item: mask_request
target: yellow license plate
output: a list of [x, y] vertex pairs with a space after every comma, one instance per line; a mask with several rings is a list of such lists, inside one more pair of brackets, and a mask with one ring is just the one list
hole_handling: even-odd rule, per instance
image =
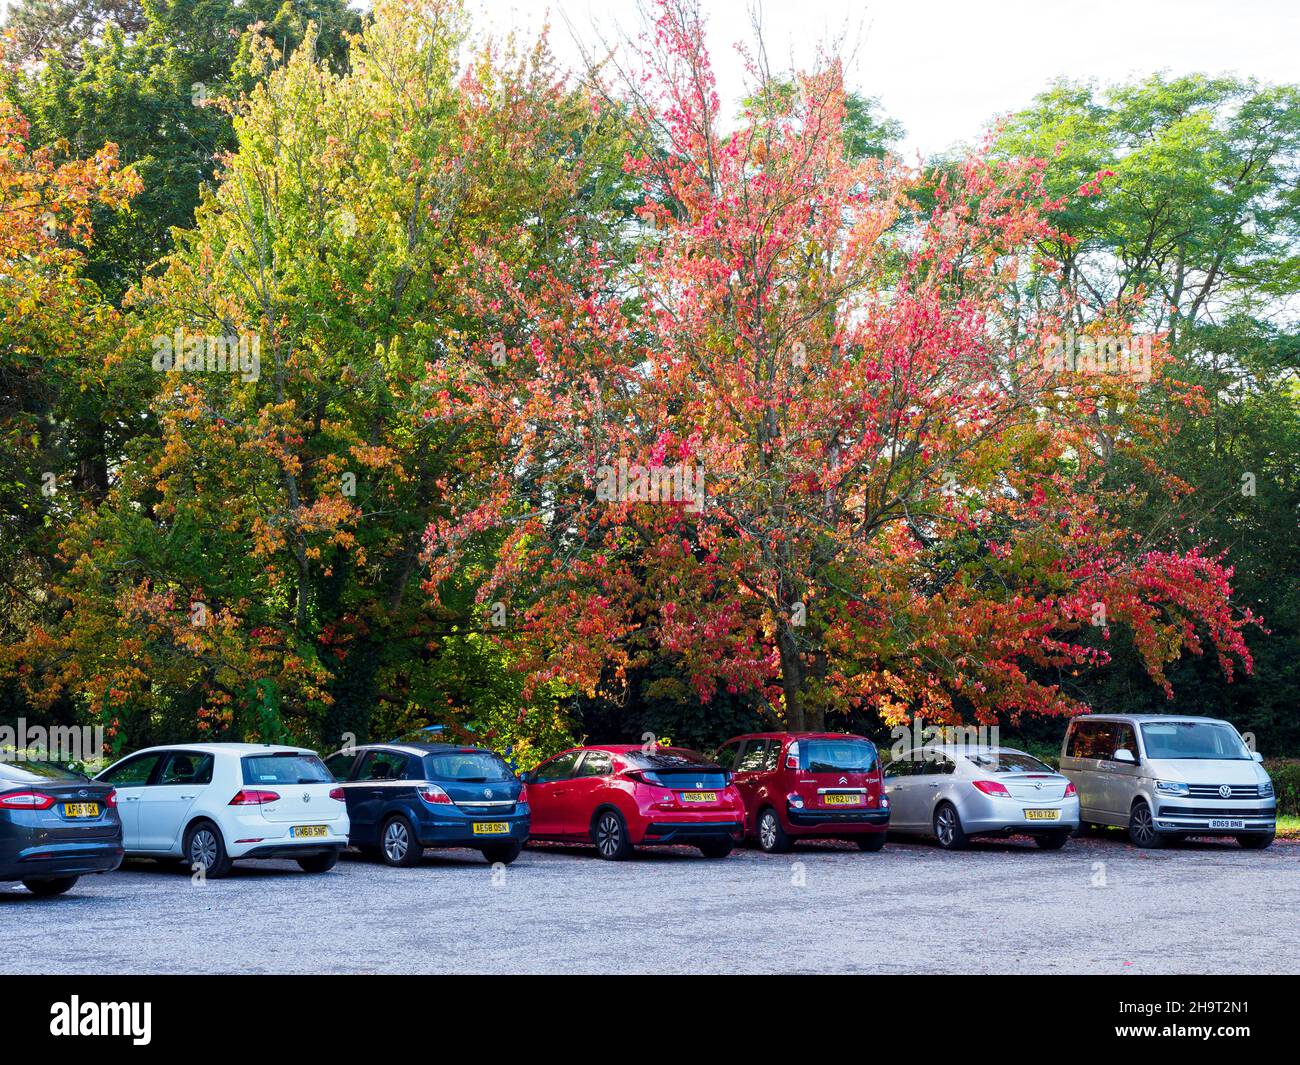
[[689, 803], [709, 803], [717, 801], [717, 792], [708, 791], [681, 792], [681, 801]]
[[473, 825], [473, 834], [477, 835], [488, 834], [506, 834], [510, 831], [508, 824], [500, 822], [475, 822]]
[[291, 836], [294, 838], [316, 838], [325, 837], [329, 834], [327, 826], [321, 825], [308, 825], [306, 826], [294, 826], [291, 830]]
[[824, 796], [824, 800], [827, 805], [855, 805], [860, 804], [862, 800], [862, 796], [858, 794], [828, 794]]
[[71, 818], [97, 818], [100, 814], [100, 808], [98, 803], [64, 803], [64, 816]]
[[1059, 820], [1060, 815], [1060, 811], [1056, 809], [1024, 809], [1025, 818], [1030, 821], [1054, 821]]

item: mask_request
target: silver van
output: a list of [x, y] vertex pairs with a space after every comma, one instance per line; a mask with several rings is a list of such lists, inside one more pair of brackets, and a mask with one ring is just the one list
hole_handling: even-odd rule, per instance
[[1275, 838], [1276, 804], [1272, 782], [1260, 763], [1262, 755], [1250, 751], [1235, 728], [1224, 720], [1163, 715], [1088, 715], [1073, 719], [1063, 742], [1059, 771], [1073, 782], [1079, 794], [1081, 831], [1093, 826], [1125, 826], [1134, 845], [1157, 848], [1170, 839], [1191, 836], [1234, 836], [1244, 848], [1267, 848]]

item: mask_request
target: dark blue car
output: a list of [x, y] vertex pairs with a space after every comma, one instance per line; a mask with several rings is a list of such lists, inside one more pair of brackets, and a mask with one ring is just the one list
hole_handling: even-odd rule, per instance
[[47, 762], [0, 755], [0, 881], [20, 881], [36, 895], [56, 895], [68, 891], [82, 875], [114, 871], [123, 861], [123, 836], [113, 788]]
[[526, 789], [498, 754], [485, 749], [434, 743], [390, 743], [349, 748], [331, 755], [324, 762], [344, 788], [350, 822], [350, 844], [392, 866], [417, 866], [425, 848], [471, 848], [479, 850], [489, 862], [511, 863], [519, 854], [529, 834], [530, 820]]

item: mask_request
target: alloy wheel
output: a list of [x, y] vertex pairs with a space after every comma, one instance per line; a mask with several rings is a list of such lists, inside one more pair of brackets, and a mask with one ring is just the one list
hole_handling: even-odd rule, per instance
[[1132, 812], [1132, 831], [1134, 840], [1141, 846], [1149, 845], [1157, 836], [1149, 806], [1140, 803]]
[[776, 846], [777, 826], [776, 816], [773, 812], [769, 811], [763, 815], [759, 826], [760, 840], [762, 847], [766, 850], [770, 850]]
[[409, 835], [404, 824], [399, 821], [394, 821], [388, 825], [385, 831], [383, 843], [385, 853], [392, 862], [399, 863], [406, 857], [410, 844]]
[[197, 865], [204, 870], [208, 870], [215, 864], [217, 857], [217, 842], [213, 833], [208, 828], [201, 828], [191, 837], [190, 852], [191, 865]]
[[618, 818], [612, 814], [607, 813], [600, 818], [597, 825], [597, 848], [603, 856], [609, 856], [617, 852], [621, 844], [621, 828]]
[[951, 845], [954, 840], [956, 832], [956, 816], [954, 811], [949, 807], [944, 806], [939, 812], [936, 818], [936, 836], [945, 847]]

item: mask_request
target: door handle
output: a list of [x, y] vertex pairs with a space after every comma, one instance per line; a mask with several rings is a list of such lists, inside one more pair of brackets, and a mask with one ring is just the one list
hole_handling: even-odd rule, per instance
[[126, 802], [131, 802], [138, 801], [139, 796], [125, 796], [120, 800]]
[[566, 791], [562, 789], [556, 789], [552, 791], [553, 795], [557, 797], [565, 795]]
[[936, 782], [932, 782], [927, 785], [931, 788], [936, 788], [940, 787], [940, 784]]
[[183, 800], [191, 800], [196, 797], [193, 795], [182, 795], [179, 797]]

